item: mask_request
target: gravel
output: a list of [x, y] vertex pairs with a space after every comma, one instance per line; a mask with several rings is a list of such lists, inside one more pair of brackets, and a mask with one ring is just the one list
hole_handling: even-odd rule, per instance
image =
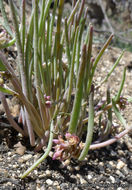
[[[107, 148], [99, 149], [101, 150], [90, 151], [87, 160], [83, 162], [79, 163], [73, 159], [69, 165], [62, 168], [62, 165], [60, 161], [56, 160], [53, 161], [51, 157], [47, 157], [47, 159], [38, 166], [28, 177], [23, 180], [20, 179], [20, 175], [38, 158], [43, 154], [41, 153], [34, 153], [33, 151], [26, 149], [25, 155], [22, 156], [16, 153], [12, 147], [12, 149], [7, 147], [3, 138], [2, 144], [0, 144], [0, 147], [3, 146], [3, 148], [0, 152], [0, 190], [8, 189], [17, 190], [19, 189], [28, 190], [32, 189], [41, 190], [53, 189], [58, 190], [64, 190], [68, 189], [72, 190], [101, 189], [101, 190], [106, 189], [121, 189], [119, 190], [129, 189], [132, 185], [132, 167], [131, 169], [132, 161], [132, 154], [126, 146], [125, 153], [122, 155], [123, 148], [125, 143], [124, 141], [115, 143]], [[119, 151], [121, 154], [120, 156]]]

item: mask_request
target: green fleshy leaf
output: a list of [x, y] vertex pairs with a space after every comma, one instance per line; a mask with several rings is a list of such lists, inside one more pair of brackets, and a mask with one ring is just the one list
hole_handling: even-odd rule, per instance
[[17, 93], [9, 89], [3, 88], [5, 87], [0, 86], [0, 91], [7, 94], [13, 95], [17, 95]]
[[0, 71], [6, 71], [7, 70], [3, 63], [2, 62], [0, 58]]
[[87, 133], [85, 145], [79, 157], [79, 161], [85, 160], [84, 159], [88, 153], [90, 145], [92, 141], [93, 134], [94, 120], [94, 97], [93, 99], [94, 95], [94, 87], [92, 86], [89, 98], [89, 116], [87, 129]]
[[116, 116], [126, 129], [127, 123], [126, 125], [126, 120], [124, 119], [116, 105], [116, 103], [114, 99], [112, 99], [112, 107], [114, 111]]

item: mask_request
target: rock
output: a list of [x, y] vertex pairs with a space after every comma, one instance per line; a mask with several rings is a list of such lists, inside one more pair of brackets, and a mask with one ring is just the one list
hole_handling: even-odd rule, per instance
[[52, 185], [53, 183], [54, 182], [50, 179], [47, 179], [46, 182], [47, 185]]
[[46, 189], [45, 185], [42, 185], [40, 189], [41, 190], [46, 190]]
[[109, 164], [111, 167], [112, 168], [116, 168], [116, 166], [114, 162], [112, 161], [110, 161]]
[[77, 171], [81, 170], [80, 169], [80, 166], [76, 166], [75, 169]]
[[47, 177], [51, 176], [51, 174], [52, 174], [50, 170], [46, 170], [45, 173]]
[[20, 155], [24, 155], [25, 151], [26, 151], [26, 147], [21, 144], [21, 142], [19, 142], [13, 146], [17, 149], [16, 150], [15, 152]]
[[89, 180], [92, 179], [92, 175], [88, 175], [87, 177]]
[[32, 159], [32, 155], [31, 154], [28, 154], [24, 155], [20, 158], [24, 160], [22, 161], [25, 162], [29, 160], [31, 157]]
[[113, 157], [117, 156], [117, 153], [116, 152], [112, 150], [111, 153], [112, 158]]
[[129, 174], [129, 172], [127, 166], [124, 166], [122, 170], [122, 171], [125, 176]]
[[68, 188], [68, 184], [67, 183], [64, 183], [60, 184], [60, 186], [61, 190], [69, 189]]
[[115, 183], [115, 178], [112, 176], [109, 177], [112, 183]]
[[118, 170], [122, 169], [125, 165], [125, 163], [123, 161], [119, 160], [117, 164], [117, 169], [120, 169]]
[[118, 170], [117, 169], [116, 173], [119, 177], [120, 179], [120, 177], [124, 178], [125, 176]]
[[82, 185], [87, 183], [87, 181], [85, 179], [81, 178], [80, 177], [80, 182]]
[[54, 181], [53, 185], [56, 186], [60, 185], [59, 184], [59, 182], [58, 181]]
[[67, 169], [71, 172], [74, 170], [71, 166], [67, 166]]

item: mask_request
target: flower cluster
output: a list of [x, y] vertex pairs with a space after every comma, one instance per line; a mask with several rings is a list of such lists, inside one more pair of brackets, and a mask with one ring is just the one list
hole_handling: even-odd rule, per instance
[[60, 134], [58, 137], [58, 139], [54, 139], [53, 142], [55, 144], [56, 144], [54, 148], [55, 149], [55, 153], [53, 155], [53, 160], [58, 159], [62, 161], [70, 158], [76, 158], [78, 157], [80, 152], [83, 147], [82, 142], [79, 143], [79, 137], [73, 134], [71, 134], [67, 132], [64, 137], [64, 140], [63, 138]]
[[51, 99], [50, 101], [51, 97], [49, 96], [47, 96], [46, 94], [44, 95], [45, 103], [46, 107], [49, 108], [51, 107]]

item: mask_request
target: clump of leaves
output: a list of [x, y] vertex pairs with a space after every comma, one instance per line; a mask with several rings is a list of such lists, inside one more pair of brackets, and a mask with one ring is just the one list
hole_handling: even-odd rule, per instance
[[[0, 0], [0, 6], [3, 17], [3, 25], [4, 29], [2, 35], [7, 32], [11, 39], [7, 42], [5, 37], [0, 42], [0, 49], [7, 48], [15, 44], [17, 48], [18, 57], [17, 66], [20, 76], [18, 77], [11, 66], [8, 62], [3, 52], [0, 52], [1, 75], [0, 88], [0, 97], [5, 109], [8, 120], [15, 129], [24, 136], [29, 137], [31, 146], [36, 146], [36, 150], [40, 150], [45, 145], [47, 146], [44, 155], [27, 170], [20, 178], [24, 178], [48, 156], [52, 148], [54, 149], [53, 159], [57, 159], [64, 160], [72, 157], [81, 161], [86, 157], [89, 149], [94, 149], [106, 146], [116, 141], [130, 131], [132, 127], [128, 127], [119, 110], [126, 107], [127, 99], [121, 96], [125, 80], [126, 68], [124, 70], [122, 81], [117, 95], [111, 99], [109, 87], [107, 90], [107, 100], [98, 105], [94, 106], [94, 93], [98, 92], [99, 88], [107, 81], [123, 56], [124, 51], [117, 60], [103, 81], [95, 88], [93, 80], [96, 68], [104, 52], [112, 40], [113, 35], [110, 36], [100, 51], [96, 58], [92, 59], [93, 31], [93, 27], [90, 23], [86, 30], [85, 25], [88, 10], [84, 10], [85, 0], [73, 2], [73, 9], [69, 17], [63, 20], [63, 14], [64, 0], [54, 1], [54, 6], [51, 12], [50, 7], [52, 0], [43, 0], [41, 6], [39, 6], [39, 0], [34, 0], [30, 18], [30, 22], [26, 20], [26, 0], [21, 0], [21, 15], [17, 14], [13, 0], [9, 1], [12, 18], [13, 28], [10, 27], [4, 8], [3, 1]], [[20, 100], [21, 106], [19, 121], [22, 121], [23, 127], [22, 129], [14, 120], [10, 112], [4, 93], [10, 94], [17, 97]], [[116, 116], [125, 127], [124, 131], [109, 139], [112, 129], [113, 124], [112, 117], [112, 111], [114, 111]], [[95, 117], [99, 117], [99, 128], [101, 129], [104, 112], [107, 116], [99, 137], [99, 140], [92, 144]], [[8, 78], [13, 85], [13, 89], [9, 89], [4, 82], [3, 78]], [[81, 140], [84, 134], [86, 138], [85, 142]], [[56, 19], [57, 12], [57, 21]]]

